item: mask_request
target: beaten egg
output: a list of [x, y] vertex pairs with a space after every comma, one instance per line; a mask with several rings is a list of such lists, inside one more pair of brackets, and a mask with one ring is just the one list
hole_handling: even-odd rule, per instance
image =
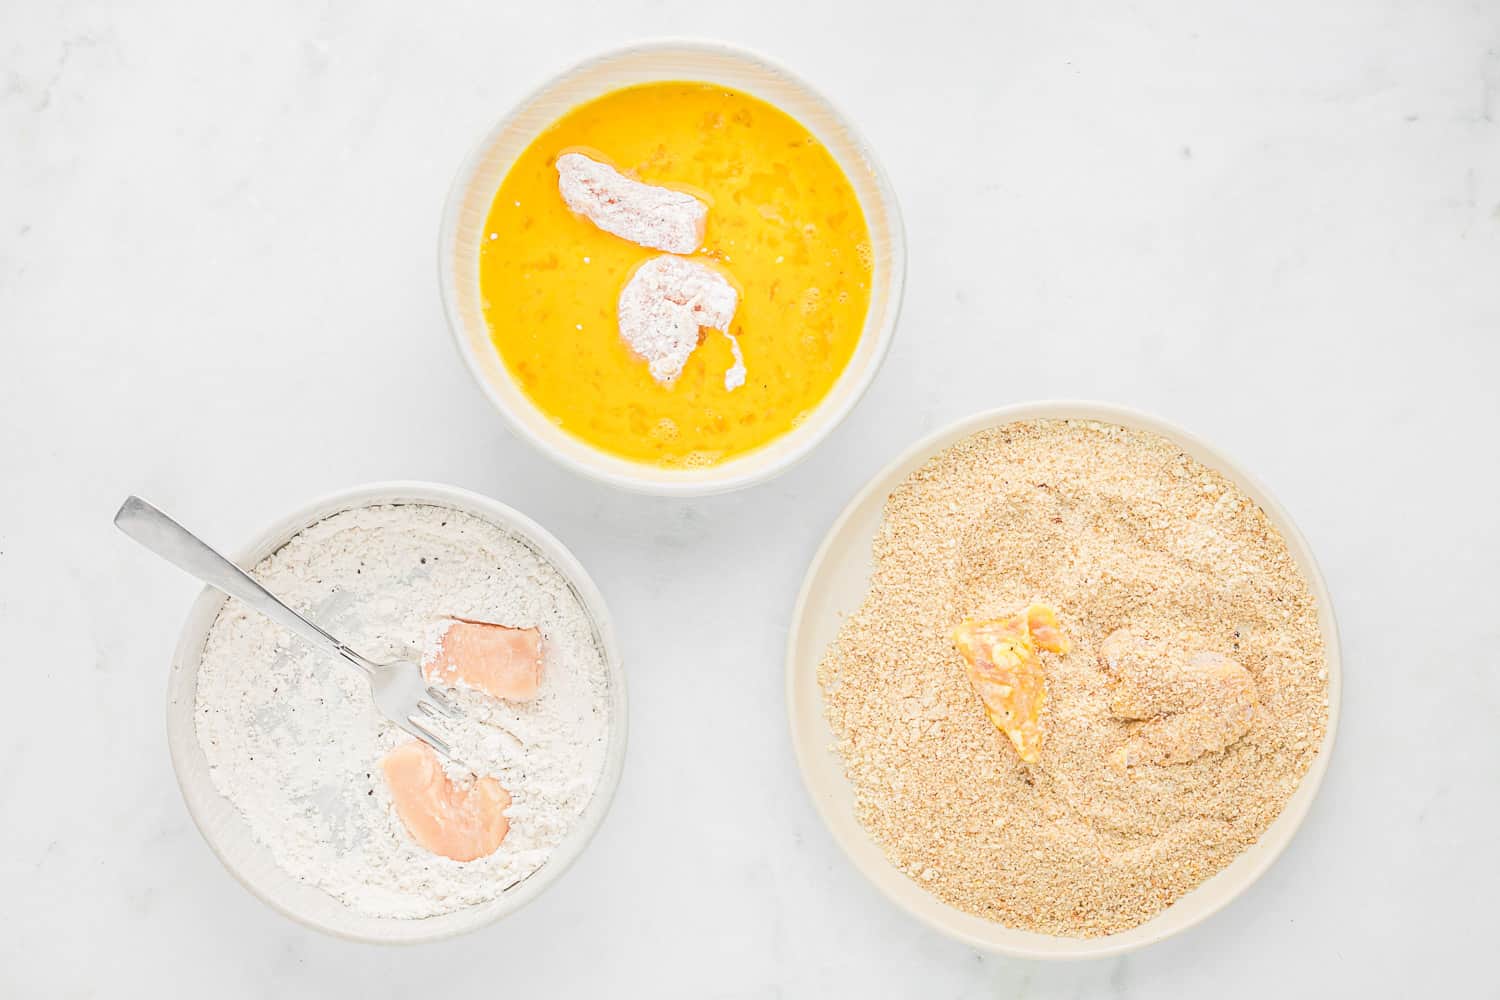
[[[489, 211], [478, 265], [484, 312], [494, 345], [511, 375], [538, 408], [566, 432], [605, 452], [640, 462], [671, 466], [711, 465], [762, 446], [793, 429], [831, 390], [853, 355], [869, 309], [872, 262], [869, 229], [853, 186], [829, 151], [797, 120], [758, 98], [708, 83], [668, 82], [626, 87], [577, 107], [557, 120], [523, 151], [504, 178]], [[692, 256], [726, 275], [741, 293], [729, 331], [740, 343], [747, 375], [744, 385], [727, 389], [724, 375], [736, 363], [728, 337], [706, 330], [679, 378], [671, 386], [658, 383], [620, 336], [617, 314], [619, 294], [636, 267], [659, 253], [605, 232], [569, 210], [558, 193], [557, 156], [581, 150], [641, 182], [689, 191], [710, 205], [703, 244]]]

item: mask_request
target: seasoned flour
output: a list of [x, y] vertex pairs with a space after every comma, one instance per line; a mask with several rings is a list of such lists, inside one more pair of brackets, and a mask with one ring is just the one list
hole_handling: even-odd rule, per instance
[[[545, 667], [538, 697], [527, 703], [502, 702], [468, 689], [456, 693], [466, 718], [442, 729], [458, 755], [480, 774], [494, 776], [512, 796], [509, 835], [493, 855], [463, 864], [430, 853], [413, 842], [395, 813], [378, 763], [386, 751], [411, 738], [378, 715], [362, 675], [318, 652], [234, 599], [226, 602], [207, 639], [197, 681], [196, 730], [216, 787], [243, 813], [255, 837], [291, 876], [321, 888], [364, 916], [421, 918], [485, 902], [541, 867], [587, 806], [602, 770], [609, 730], [607, 670], [589, 616], [564, 576], [527, 544], [486, 521], [436, 505], [368, 507], [339, 513], [303, 531], [256, 567], [254, 574], [270, 591], [373, 660], [416, 659], [439, 637], [445, 615], [542, 630]], [[449, 764], [450, 777], [465, 779], [466, 770]]]

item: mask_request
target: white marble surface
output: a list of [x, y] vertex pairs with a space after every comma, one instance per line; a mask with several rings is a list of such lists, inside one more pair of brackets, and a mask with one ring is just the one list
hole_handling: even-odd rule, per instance
[[[0, 736], [0, 996], [123, 996], [151, 983], [162, 996], [770, 996], [1247, 997], [1353, 994], [1478, 996], [1494, 990], [1500, 706], [1496, 433], [1500, 420], [1500, 7], [1488, 0], [900, 5], [762, 0], [713, 11], [701, 3], [389, 3], [115, 4], [11, 0], [0, 8], [0, 603], [12, 703]], [[971, 411], [1023, 397], [1120, 400], [1177, 420], [1249, 463], [1296, 515], [1322, 561], [1345, 631], [1344, 727], [1321, 798], [1286, 857], [1237, 904], [1186, 936], [1120, 960], [1047, 967], [981, 955], [934, 935], [885, 904], [839, 855], [804, 797], [785, 732], [780, 655], [795, 587], [817, 541], [855, 487], [915, 436]], [[112, 531], [108, 521], [122, 495], [138, 490], [227, 546], [316, 493], [394, 476], [449, 481], [494, 495], [544, 520], [592, 570], [619, 618], [632, 686], [632, 745], [620, 797], [594, 848], [554, 891], [506, 923], [442, 946], [390, 951], [329, 940], [285, 921], [242, 891], [211, 856], [179, 801], [163, 738], [166, 660], [195, 585]], [[449, 176], [476, 136], [524, 90], [588, 49], [667, 32], [723, 37], [779, 56], [846, 106], [882, 153], [905, 209], [912, 267], [895, 353], [871, 394], [810, 463], [753, 492], [694, 503], [626, 497], [564, 474], [508, 437], [446, 342], [433, 261], [438, 212]]]

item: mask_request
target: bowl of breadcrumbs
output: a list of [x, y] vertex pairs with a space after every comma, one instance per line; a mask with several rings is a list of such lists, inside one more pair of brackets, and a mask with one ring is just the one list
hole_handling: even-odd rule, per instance
[[1334, 741], [1340, 688], [1338, 639], [1332, 608], [1312, 553], [1286, 513], [1254, 480], [1213, 448], [1161, 420], [1094, 402], [1019, 405], [974, 416], [921, 441], [869, 483], [840, 516], [811, 564], [794, 613], [787, 660], [788, 705], [799, 764], [818, 810], [855, 867], [897, 904], [944, 933], [984, 950], [1037, 958], [1097, 957], [1164, 940], [1208, 917], [1252, 884], [1287, 846], [1314, 799]]

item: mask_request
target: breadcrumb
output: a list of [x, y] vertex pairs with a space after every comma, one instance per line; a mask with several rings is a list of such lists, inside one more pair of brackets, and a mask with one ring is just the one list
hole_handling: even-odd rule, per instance
[[[949, 905], [1012, 927], [1061, 936], [1092, 937], [1140, 925], [1230, 863], [1260, 836], [1282, 810], [1319, 750], [1327, 724], [1325, 656], [1315, 600], [1281, 537], [1262, 510], [1230, 482], [1158, 435], [1098, 422], [1043, 420], [1015, 423], [975, 434], [933, 457], [890, 494], [875, 542], [871, 588], [861, 608], [847, 620], [818, 669], [828, 718], [854, 791], [857, 816], [894, 865]], [[1185, 761], [1144, 761], [1124, 769], [1111, 762], [1150, 721], [1121, 718], [1111, 708], [1119, 681], [1101, 660], [1103, 640], [1122, 627], [1152, 637], [1190, 633], [1249, 673], [1259, 707], [1244, 737]], [[947, 633], [956, 621], [1006, 615], [1033, 602], [1050, 604], [1073, 645], [1067, 653], [1046, 658], [1045, 741], [1036, 764], [1025, 764], [986, 716]]]

